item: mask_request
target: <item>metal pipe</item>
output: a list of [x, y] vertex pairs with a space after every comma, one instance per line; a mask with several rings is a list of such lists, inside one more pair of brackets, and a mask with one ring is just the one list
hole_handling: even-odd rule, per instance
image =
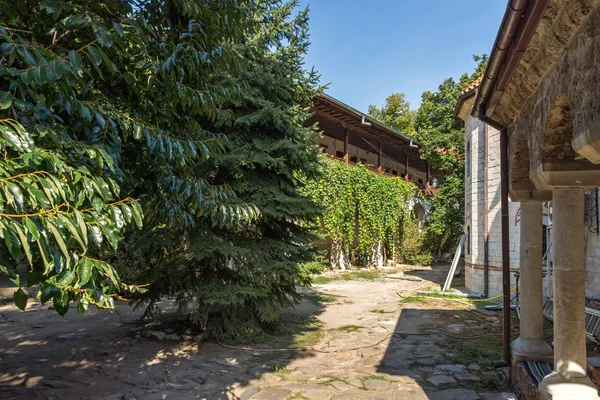
[[489, 230], [488, 223], [489, 225], [488, 214], [489, 210], [488, 197], [488, 130], [488, 125], [484, 124], [484, 173], [484, 291], [485, 299], [489, 297]]
[[503, 128], [500, 133], [501, 159], [501, 199], [502, 221], [502, 256], [503, 296], [503, 330], [504, 360], [509, 364], [511, 360], [510, 345], [510, 274], [509, 229], [508, 191], [508, 159], [507, 152], [508, 139], [507, 128]]
[[501, 216], [502, 238], [502, 260], [503, 314], [503, 348], [504, 360], [507, 365], [511, 365], [510, 338], [510, 312], [511, 308], [510, 279], [510, 260], [509, 217], [508, 192], [508, 132], [506, 127], [500, 123], [490, 118], [486, 114], [486, 104], [481, 104], [479, 108], [479, 119], [485, 123], [499, 130], [500, 130], [501, 170]]
[[518, 27], [522, 16], [525, 10], [528, 0], [512, 0], [509, 3], [498, 32], [489, 60], [480, 89], [475, 102], [475, 110], [481, 104], [485, 103], [494, 85], [495, 81], [499, 74], [503, 63]]

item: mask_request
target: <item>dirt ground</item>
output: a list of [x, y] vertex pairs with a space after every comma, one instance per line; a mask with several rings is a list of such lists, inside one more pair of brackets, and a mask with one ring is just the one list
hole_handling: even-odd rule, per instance
[[[285, 313], [282, 319], [283, 334], [269, 343], [241, 348], [225, 348], [215, 343], [196, 344], [193, 338], [176, 335], [166, 324], [143, 327], [130, 323], [142, 314], [123, 303], [118, 306], [119, 313], [93, 311], [82, 317], [72, 310], [64, 318], [38, 303], [31, 303], [25, 312], [18, 311], [11, 303], [0, 307], [0, 399], [164, 399], [171, 400], [194, 399], [434, 399], [509, 399], [517, 397], [506, 392], [505, 372], [493, 370], [491, 362], [501, 355], [501, 325], [499, 317], [481, 314], [456, 301], [429, 299], [413, 295], [416, 289], [438, 288], [445, 278], [448, 265], [405, 270], [403, 280], [401, 271], [393, 270], [388, 273], [396, 278], [382, 277], [374, 281], [358, 280], [339, 280], [305, 289], [305, 299], [300, 306]], [[164, 302], [161, 306], [169, 312], [169, 302]]]

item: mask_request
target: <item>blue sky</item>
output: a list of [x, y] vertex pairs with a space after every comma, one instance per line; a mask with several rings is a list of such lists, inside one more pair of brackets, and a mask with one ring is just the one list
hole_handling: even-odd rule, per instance
[[457, 78], [464, 72], [471, 72], [475, 66], [471, 55], [490, 53], [507, 3], [501, 0], [462, 0], [458, 1], [438, 0], [301, 0], [301, 6], [310, 5], [310, 19], [311, 47], [305, 60], [307, 69], [313, 66], [322, 74], [322, 83], [331, 83], [326, 93], [366, 113], [369, 103], [381, 106], [388, 95], [395, 92], [404, 92], [413, 109], [419, 106], [422, 92], [428, 90], [435, 91], [444, 78], [451, 77]]

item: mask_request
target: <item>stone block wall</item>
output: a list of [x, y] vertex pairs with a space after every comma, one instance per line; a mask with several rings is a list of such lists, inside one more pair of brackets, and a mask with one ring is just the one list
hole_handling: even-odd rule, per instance
[[[469, 117], [465, 125], [465, 145], [469, 159], [465, 164], [465, 222], [465, 232], [469, 227], [470, 233], [470, 252], [465, 251], [465, 273], [466, 287], [471, 291], [477, 293], [484, 293], [484, 283], [485, 215], [487, 210], [488, 251], [489, 257], [489, 293], [491, 297], [502, 293], [502, 278], [501, 274], [502, 262], [501, 192], [500, 157], [500, 135], [499, 131], [490, 127], [485, 127], [484, 123], [475, 118]], [[518, 270], [519, 264], [520, 222], [519, 218], [520, 204], [516, 202], [509, 202], [509, 227], [511, 270]], [[485, 142], [484, 137], [487, 133], [488, 138], [487, 165], [487, 186], [485, 182]], [[485, 191], [487, 191], [487, 205], [485, 201]], [[469, 248], [468, 243], [464, 249]]]

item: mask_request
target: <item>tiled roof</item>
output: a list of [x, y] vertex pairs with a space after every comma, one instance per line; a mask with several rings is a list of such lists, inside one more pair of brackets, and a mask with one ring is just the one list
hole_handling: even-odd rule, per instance
[[462, 95], [474, 89], [480, 85], [483, 79], [484, 75], [482, 74], [481, 76], [476, 79], [466, 88], [461, 92], [461, 96]]

